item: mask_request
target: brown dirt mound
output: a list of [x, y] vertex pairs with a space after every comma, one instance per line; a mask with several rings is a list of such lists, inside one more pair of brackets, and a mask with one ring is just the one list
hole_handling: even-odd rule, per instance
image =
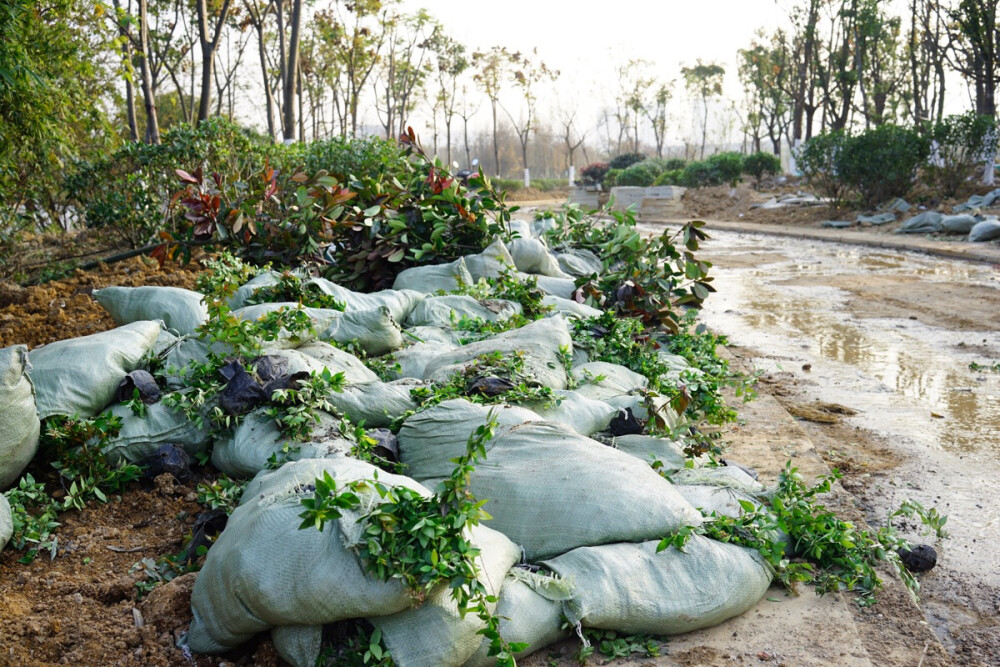
[[195, 264], [184, 267], [168, 264], [161, 269], [155, 260], [145, 257], [138, 257], [115, 264], [103, 265], [92, 271], [76, 270], [71, 276], [37, 286], [21, 287], [12, 283], [0, 283], [0, 347], [26, 343], [29, 348], [63, 339], [87, 335], [114, 328], [116, 324], [107, 313], [90, 295], [94, 289], [112, 286], [133, 286], [152, 285], [173, 286], [191, 289], [200, 270]]
[[62, 664], [77, 665], [167, 666], [184, 665], [207, 667], [221, 664], [275, 666], [282, 664], [270, 643], [255, 643], [222, 657], [186, 655], [175, 643], [190, 622], [190, 592], [194, 575], [186, 575], [158, 587], [140, 602], [135, 582], [144, 576], [130, 572], [133, 564], [145, 558], [154, 558], [183, 549], [195, 515], [201, 511], [190, 488], [178, 485], [166, 494], [157, 490], [133, 488], [106, 504], [93, 504], [83, 511], [65, 513], [56, 534], [59, 539], [58, 556], [50, 560], [46, 551], [28, 565], [16, 562], [24, 554], [6, 548], [0, 555], [0, 665], [31, 667]]

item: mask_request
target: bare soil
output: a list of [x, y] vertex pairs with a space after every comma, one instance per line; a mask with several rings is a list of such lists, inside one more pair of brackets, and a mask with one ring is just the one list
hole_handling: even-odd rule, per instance
[[783, 281], [777, 284], [800, 286], [824, 286], [835, 287], [848, 293], [847, 308], [854, 316], [862, 318], [908, 318], [933, 326], [960, 331], [983, 331], [1000, 325], [1000, 314], [997, 310], [997, 289], [984, 286], [947, 282], [930, 283], [910, 276], [872, 274], [860, 278], [856, 276], [812, 276]]
[[161, 269], [156, 261], [146, 257], [137, 257], [114, 264], [98, 266], [96, 270], [86, 271], [78, 269], [66, 278], [35, 286], [22, 287], [11, 282], [0, 282], [0, 347], [24, 343], [30, 348], [58, 340], [86, 335], [114, 328], [115, 323], [107, 313], [90, 295], [94, 289], [110, 286], [131, 286], [154, 285], [183, 287], [191, 289], [201, 268], [194, 264], [183, 267], [176, 264], [167, 264]]
[[[798, 179], [789, 179], [782, 183], [765, 183], [759, 191], [747, 183], [740, 183], [736, 187], [718, 186], [687, 189], [681, 200], [686, 217], [728, 221], [739, 221], [803, 227], [819, 227], [823, 221], [834, 220], [854, 221], [859, 214], [869, 214], [873, 212], [856, 207], [839, 208], [828, 204], [813, 206], [789, 207], [770, 209], [751, 208], [751, 205], [764, 203], [773, 197], [801, 192], [816, 194], [805, 182]], [[877, 233], [890, 234], [900, 227], [903, 221], [923, 210], [936, 210], [950, 214], [954, 205], [965, 202], [971, 194], [983, 194], [993, 189], [989, 187], [969, 186], [957, 197], [944, 199], [935, 199], [927, 187], [919, 186], [908, 201], [913, 207], [908, 213], [898, 213], [896, 222], [878, 226], [864, 224], [851, 227], [844, 231], [861, 230]], [[965, 236], [934, 235], [953, 239]]]
[[46, 551], [29, 564], [16, 562], [24, 554], [7, 549], [0, 553], [0, 665], [20, 666], [77, 665], [168, 666], [185, 664], [206, 667], [224, 664], [274, 666], [282, 664], [269, 642], [255, 642], [225, 657], [189, 656], [176, 647], [176, 640], [191, 621], [190, 596], [195, 574], [185, 575], [156, 588], [142, 601], [135, 583], [146, 577], [131, 570], [139, 560], [181, 552], [195, 517], [203, 508], [195, 503], [192, 488], [165, 482], [137, 485], [105, 504], [93, 504], [82, 511], [63, 514], [57, 534], [59, 539], [58, 556], [51, 560]]
[[[1000, 626], [996, 615], [1000, 612], [1000, 598], [996, 591], [942, 568], [918, 576], [921, 583], [921, 607], [953, 662], [958, 665], [982, 666], [994, 664], [1000, 653]], [[855, 513], [873, 522], [883, 522], [882, 505], [885, 501], [872, 491], [876, 480], [891, 480], [898, 472], [904, 458], [888, 439], [881, 434], [843, 422], [834, 424], [801, 420], [800, 424], [828, 465], [844, 473], [841, 485], [856, 498]], [[788, 406], [823, 393], [823, 387], [818, 383], [802, 379], [792, 372], [775, 372], [763, 377], [762, 383], [783, 405]], [[906, 602], [891, 594], [881, 597], [878, 605], [871, 610], [856, 609], [856, 613], [875, 623], [894, 614], [886, 609]], [[747, 353], [758, 358], [759, 353]]]

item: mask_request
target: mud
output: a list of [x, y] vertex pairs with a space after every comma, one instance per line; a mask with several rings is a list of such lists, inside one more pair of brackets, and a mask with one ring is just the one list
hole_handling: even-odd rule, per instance
[[[948, 514], [950, 538], [938, 544], [939, 566], [921, 577], [921, 605], [937, 635], [958, 664], [996, 664], [1000, 659], [1000, 557], [993, 546], [1000, 537], [1000, 481], [995, 473], [1000, 457], [1000, 373], [970, 370], [969, 363], [990, 364], [1000, 359], [1000, 283], [995, 267], [825, 243], [716, 232], [705, 248], [716, 268], [718, 294], [707, 302], [704, 320], [736, 345], [746, 347], [769, 390], [787, 405], [817, 401], [842, 404], [859, 412], [834, 424], [800, 422], [829, 464], [845, 472], [844, 486], [855, 496], [869, 523], [882, 526], [889, 512], [907, 498]], [[898, 526], [914, 541], [935, 542], [910, 524]]]
[[92, 271], [77, 270], [69, 277], [36, 286], [23, 287], [10, 283], [0, 283], [0, 347], [23, 343], [32, 348], [49, 342], [86, 335], [114, 328], [116, 324], [107, 313], [90, 295], [94, 289], [115, 285], [126, 286], [159, 285], [192, 289], [200, 267], [194, 264], [183, 267], [171, 263], [161, 269], [156, 261], [146, 257], [138, 257], [115, 264], [103, 265]]

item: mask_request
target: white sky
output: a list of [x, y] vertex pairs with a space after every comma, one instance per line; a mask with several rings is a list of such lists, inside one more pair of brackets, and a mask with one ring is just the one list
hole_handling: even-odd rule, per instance
[[[743, 97], [737, 74], [737, 50], [747, 47], [759, 29], [771, 30], [789, 23], [788, 9], [796, 0], [576, 0], [403, 0], [403, 6], [411, 10], [424, 7], [443, 25], [448, 33], [474, 50], [498, 44], [527, 53], [537, 48], [539, 58], [562, 73], [554, 88], [539, 94], [543, 114], [551, 120], [555, 114], [545, 112], [557, 105], [580, 107], [579, 121], [584, 125], [594, 125], [600, 108], [611, 101], [616, 83], [614, 67], [635, 57], [654, 63], [654, 73], [665, 80], [676, 80], [668, 142], [690, 133], [689, 104], [681, 82], [680, 68], [698, 60], [719, 62], [726, 70], [724, 95], [735, 102]], [[969, 107], [967, 88], [961, 81], [950, 82], [946, 110], [959, 113]], [[905, 12], [907, 0], [886, 0], [899, 13]], [[480, 110], [480, 124], [485, 122], [485, 112]]]

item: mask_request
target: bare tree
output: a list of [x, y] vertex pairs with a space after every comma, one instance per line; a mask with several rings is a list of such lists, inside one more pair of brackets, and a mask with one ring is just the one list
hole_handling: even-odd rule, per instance
[[462, 75], [470, 67], [470, 62], [465, 53], [467, 47], [447, 35], [442, 31], [438, 31], [430, 41], [430, 48], [435, 52], [438, 88], [436, 101], [441, 108], [445, 129], [447, 163], [452, 164], [452, 139], [451, 132], [452, 124], [456, 111], [458, 82]]
[[654, 83], [649, 88], [651, 95], [642, 104], [641, 109], [649, 121], [654, 135], [657, 157], [662, 159], [667, 125], [667, 108], [672, 95], [673, 82], [665, 83]]
[[472, 162], [469, 138], [469, 121], [478, 111], [481, 105], [480, 103], [473, 105], [471, 104], [469, 92], [467, 85], [462, 85], [460, 100], [461, 98], [462, 104], [456, 108], [456, 114], [463, 120], [463, 137], [467, 168], [472, 169]]
[[[207, 119], [211, 112], [211, 101], [213, 86], [213, 73], [216, 55], [232, 0], [222, 0], [222, 4], [217, 14], [213, 16], [210, 14], [207, 0], [196, 0], [197, 22], [202, 61], [201, 93], [198, 114], [199, 122]], [[209, 21], [214, 18], [214, 26], [210, 28]]]
[[274, 96], [270, 78], [265, 38], [265, 23], [269, 15], [275, 11], [274, 0], [269, 0], [265, 3], [255, 0], [244, 0], [243, 4], [247, 14], [247, 20], [256, 33], [258, 48], [258, 55], [260, 63], [265, 100], [266, 117], [268, 133], [272, 140], [277, 137]]
[[512, 67], [511, 76], [523, 103], [519, 114], [516, 118], [506, 107], [502, 107], [512, 123], [520, 144], [524, 174], [525, 187], [530, 186], [530, 175], [528, 163], [528, 144], [531, 133], [535, 130], [536, 114], [536, 87], [544, 81], [551, 81], [559, 75], [558, 71], [549, 70], [543, 61], [535, 61], [518, 53], [510, 55], [510, 63]]
[[700, 158], [704, 159], [705, 148], [708, 128], [709, 106], [711, 99], [722, 94], [722, 84], [725, 71], [721, 66], [716, 63], [705, 64], [699, 59], [693, 67], [682, 67], [681, 72], [684, 77], [686, 86], [691, 93], [700, 99], [703, 109], [703, 114], [701, 122], [702, 135], [701, 139]]
[[493, 146], [495, 174], [498, 178], [501, 174], [498, 134], [498, 116], [499, 98], [505, 82], [510, 64], [511, 55], [505, 47], [493, 46], [489, 50], [473, 53], [473, 63], [477, 70], [474, 78], [489, 101], [491, 109]]
[[388, 140], [403, 134], [407, 116], [414, 107], [414, 96], [423, 86], [430, 68], [426, 61], [429, 42], [440, 29], [440, 25], [433, 21], [425, 10], [421, 10], [411, 15], [386, 12], [382, 14], [381, 29], [386, 38], [381, 60], [382, 66], [378, 72], [374, 84], [376, 92], [376, 109]]
[[587, 132], [580, 133], [575, 127], [575, 122], [578, 108], [574, 107], [570, 110], [562, 110], [560, 114], [560, 123], [563, 129], [562, 139], [566, 149], [566, 165], [569, 175], [569, 184], [573, 185], [575, 168], [574, 159], [575, 151], [583, 145], [586, 139]]
[[934, 119], [940, 121], [943, 117], [945, 94], [945, 52], [943, 20], [937, 0], [910, 0], [910, 29], [906, 51], [909, 59], [910, 71], [910, 88], [911, 116], [914, 122], [918, 124]]

